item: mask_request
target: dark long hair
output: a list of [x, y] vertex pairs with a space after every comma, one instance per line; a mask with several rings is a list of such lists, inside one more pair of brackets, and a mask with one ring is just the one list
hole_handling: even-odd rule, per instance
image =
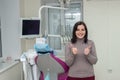
[[86, 31], [86, 33], [84, 37], [84, 43], [87, 43], [88, 39], [88, 32], [86, 24], [82, 21], [78, 21], [78, 23], [77, 21], [73, 27], [73, 29], [71, 41], [72, 43], [76, 43], [77, 39], [76, 33], [75, 33], [77, 29], [78, 25], [83, 25]]

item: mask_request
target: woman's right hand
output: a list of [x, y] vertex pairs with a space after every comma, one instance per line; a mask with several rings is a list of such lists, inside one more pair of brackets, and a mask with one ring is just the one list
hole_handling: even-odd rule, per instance
[[73, 46], [75, 45], [71, 44], [70, 43], [70, 47], [73, 54], [76, 55], [78, 52], [77, 48]]
[[75, 56], [78, 52], [77, 48], [73, 47], [72, 50], [72, 52]]

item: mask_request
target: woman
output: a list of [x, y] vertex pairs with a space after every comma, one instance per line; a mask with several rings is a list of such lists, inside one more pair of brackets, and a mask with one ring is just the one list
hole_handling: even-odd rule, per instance
[[93, 68], [93, 64], [96, 64], [97, 60], [97, 58], [95, 46], [93, 41], [92, 40], [88, 40], [88, 34], [87, 27], [85, 23], [81, 21], [78, 22], [74, 24], [76, 25], [74, 25], [73, 30], [71, 42], [66, 45], [65, 50], [65, 59], [66, 63], [69, 67], [68, 77], [67, 80], [95, 80], [94, 70]]

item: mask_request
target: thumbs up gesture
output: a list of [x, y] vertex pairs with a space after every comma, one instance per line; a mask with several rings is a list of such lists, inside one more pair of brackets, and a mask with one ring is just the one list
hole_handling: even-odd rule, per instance
[[90, 45], [84, 49], [84, 54], [87, 55], [91, 52], [90, 51], [91, 45]]
[[75, 48], [72, 48], [72, 50], [73, 54], [77, 54], [78, 52], [77, 48], [73, 47]]
[[70, 47], [71, 45], [71, 50], [73, 54], [77, 54], [78, 52], [77, 48], [75, 47], [71, 44]]

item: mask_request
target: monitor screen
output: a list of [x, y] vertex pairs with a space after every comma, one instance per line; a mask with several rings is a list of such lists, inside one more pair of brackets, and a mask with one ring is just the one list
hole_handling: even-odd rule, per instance
[[21, 19], [21, 34], [22, 38], [36, 37], [39, 36], [40, 32], [40, 19]]

